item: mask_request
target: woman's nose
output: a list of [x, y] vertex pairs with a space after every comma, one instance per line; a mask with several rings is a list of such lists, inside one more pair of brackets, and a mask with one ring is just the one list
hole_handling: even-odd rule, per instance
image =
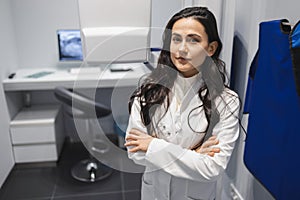
[[187, 45], [185, 41], [181, 42], [181, 43], [179, 47], [179, 52], [182, 53], [186, 54], [188, 51]]

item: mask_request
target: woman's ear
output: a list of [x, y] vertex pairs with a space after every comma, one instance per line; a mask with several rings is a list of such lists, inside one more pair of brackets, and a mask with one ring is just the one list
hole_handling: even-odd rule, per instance
[[208, 55], [210, 56], [214, 55], [214, 54], [218, 47], [218, 42], [216, 41], [214, 41], [210, 43], [208, 49]]

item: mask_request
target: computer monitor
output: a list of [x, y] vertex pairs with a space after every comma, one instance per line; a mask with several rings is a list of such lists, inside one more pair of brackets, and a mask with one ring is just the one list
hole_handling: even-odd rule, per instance
[[59, 53], [59, 61], [82, 61], [83, 59], [82, 47], [80, 31], [79, 29], [77, 30], [70, 30], [64, 29], [66, 30], [57, 30], [58, 45]]

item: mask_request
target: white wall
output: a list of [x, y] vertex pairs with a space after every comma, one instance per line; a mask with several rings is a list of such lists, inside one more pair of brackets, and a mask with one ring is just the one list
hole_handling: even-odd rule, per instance
[[[12, 13], [14, 20], [17, 46], [19, 57], [18, 68], [58, 68], [69, 63], [58, 63], [58, 56], [56, 32], [57, 29], [79, 29], [80, 25], [79, 21], [79, 17], [77, 4], [77, 0], [46, 0], [42, 1], [38, 0], [11, 0], [12, 4]], [[152, 0], [152, 12], [151, 25], [154, 29], [151, 34], [151, 47], [161, 47], [161, 33], [167, 22], [173, 14], [181, 9], [183, 5], [183, 0]]]
[[[15, 40], [14, 36], [13, 23], [11, 12], [10, 0], [2, 0], [0, 3], [0, 22], [1, 26], [0, 49], [0, 82], [11, 72], [17, 67], [17, 54]], [[0, 167], [0, 186], [1, 186], [12, 168], [14, 163], [11, 144], [9, 132], [9, 117], [7, 109], [5, 96], [3, 90], [2, 84], [0, 84], [0, 111], [1, 109], [0, 116], [0, 149], [0, 158], [1, 162]]]
[[[251, 62], [258, 48], [259, 30], [259, 23], [263, 21], [286, 18], [290, 20], [292, 23], [296, 23], [300, 18], [300, 11], [299, 13], [300, 1], [288, 0], [284, 1], [278, 0], [265, 0], [263, 1], [259, 0], [245, 1], [235, 0], [234, 46], [233, 51], [234, 55], [233, 62], [235, 77], [233, 77], [236, 84], [234, 87], [241, 97], [242, 102], [244, 102], [245, 95], [249, 70]], [[273, 199], [269, 192], [264, 189], [264, 187], [259, 184], [248, 171], [243, 162], [244, 142], [245, 134], [243, 133], [232, 160], [231, 161], [229, 169], [227, 171], [228, 176], [234, 184], [244, 199], [249, 200], [263, 199], [268, 200]], [[247, 119], [244, 125], [246, 129], [247, 123]]]
[[17, 47], [19, 58], [19, 68], [55, 68], [58, 63], [58, 53], [56, 33], [56, 29], [79, 29], [79, 18], [77, 4], [77, 0], [25, 0], [11, 0], [12, 4], [12, 13], [14, 20]]

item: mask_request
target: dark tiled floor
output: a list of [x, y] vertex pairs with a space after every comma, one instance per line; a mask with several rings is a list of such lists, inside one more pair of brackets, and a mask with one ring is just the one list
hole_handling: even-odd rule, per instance
[[58, 163], [15, 165], [15, 166], [0, 190], [0, 200], [80, 200], [140, 200], [140, 188], [141, 174], [128, 173], [120, 172], [116, 170], [113, 171], [112, 175], [105, 179], [94, 183], [86, 183], [78, 181], [71, 177], [70, 168], [80, 160], [87, 158], [87, 153], [84, 147], [79, 143], [72, 143], [66, 142], [65, 144]]

